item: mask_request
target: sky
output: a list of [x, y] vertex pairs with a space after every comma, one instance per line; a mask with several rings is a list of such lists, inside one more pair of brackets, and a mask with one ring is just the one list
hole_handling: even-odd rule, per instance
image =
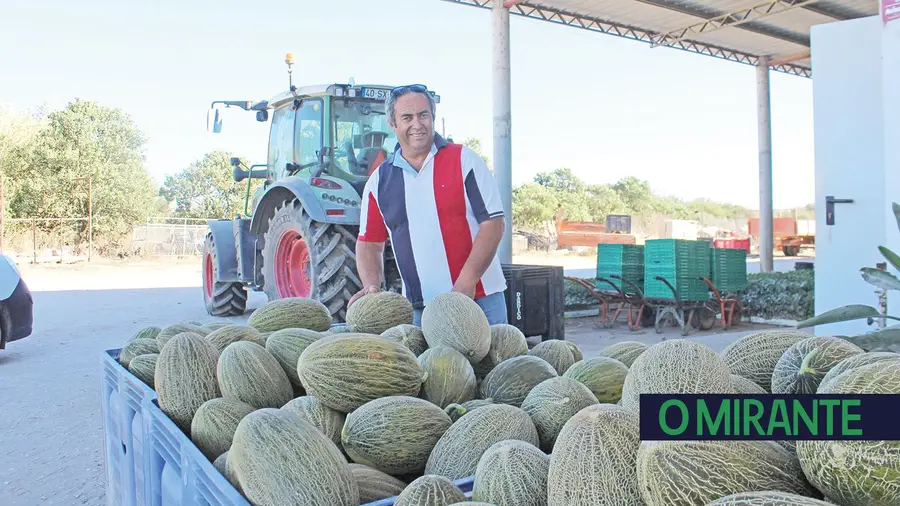
[[[265, 100], [287, 89], [286, 52], [295, 54], [294, 83], [299, 85], [349, 81], [392, 85], [422, 82], [441, 96], [436, 115], [457, 142], [467, 137], [480, 138], [486, 155], [492, 156], [492, 79], [491, 14], [488, 10], [436, 0], [255, 0], [212, 0], [129, 2], [109, 0], [2, 0], [0, 10], [0, 105], [23, 111], [42, 106], [61, 108], [77, 97], [125, 110], [147, 136], [146, 164], [157, 184], [211, 150], [226, 149], [256, 163], [265, 163], [269, 123], [257, 123], [253, 114], [234, 108], [226, 110], [222, 134], [206, 132], [206, 113], [212, 100]], [[511, 44], [513, 184], [528, 182], [537, 173], [567, 166], [589, 184], [613, 183], [626, 175], [648, 180], [654, 192], [686, 199], [705, 198], [759, 209], [755, 67], [517, 16], [511, 16]], [[774, 202], [776, 208], [803, 206], [814, 200], [812, 80], [773, 72], [771, 78]]]

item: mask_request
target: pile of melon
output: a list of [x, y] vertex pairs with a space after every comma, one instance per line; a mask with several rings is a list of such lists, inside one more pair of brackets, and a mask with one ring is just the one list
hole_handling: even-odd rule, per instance
[[[246, 324], [185, 322], [139, 330], [120, 351], [119, 362], [156, 391], [159, 406], [250, 504], [270, 506], [355, 506], [391, 497], [397, 506], [493, 505], [498, 506], [691, 506], [812, 505], [875, 506], [900, 505], [900, 442], [778, 441], [640, 441], [639, 394], [647, 393], [900, 393], [900, 354], [866, 351], [838, 337], [817, 337], [794, 331], [766, 331], [742, 337], [720, 354], [695, 340], [675, 339], [649, 346], [635, 341], [620, 342], [587, 359], [571, 341], [548, 340], [530, 348], [521, 331], [510, 325], [491, 325], [472, 299], [452, 292], [438, 296], [423, 311], [421, 327], [413, 326], [413, 309], [404, 297], [389, 292], [364, 296], [349, 309], [346, 324], [333, 324], [328, 309], [316, 301], [296, 298], [271, 301], [253, 313]], [[452, 481], [474, 476], [471, 498]]]

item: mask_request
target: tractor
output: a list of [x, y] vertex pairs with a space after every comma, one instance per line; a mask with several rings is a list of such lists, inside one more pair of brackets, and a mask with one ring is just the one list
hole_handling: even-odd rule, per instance
[[[248, 166], [238, 158], [231, 158], [234, 182], [248, 180], [244, 211], [231, 220], [210, 220], [202, 251], [203, 298], [207, 312], [214, 316], [231, 316], [245, 313], [249, 289], [265, 292], [269, 300], [292, 297], [312, 298], [321, 302], [329, 309], [335, 322], [345, 322], [347, 302], [361, 287], [355, 260], [355, 248], [360, 220], [362, 195], [368, 177], [393, 150], [397, 142], [385, 113], [385, 102], [393, 87], [384, 85], [356, 85], [352, 79], [346, 84], [294, 86], [291, 79], [293, 56], [288, 52], [289, 89], [266, 101], [216, 101], [211, 104], [207, 118], [207, 129], [214, 134], [222, 131], [224, 109], [232, 107], [255, 112], [257, 121], [271, 121], [266, 164]], [[382, 289], [401, 292], [402, 281], [388, 241], [384, 253], [384, 277]], [[250, 187], [256, 178], [263, 181], [251, 195]]]

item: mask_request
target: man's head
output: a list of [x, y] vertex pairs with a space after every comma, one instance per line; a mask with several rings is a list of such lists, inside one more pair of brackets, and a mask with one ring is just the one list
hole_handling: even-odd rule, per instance
[[434, 130], [435, 100], [423, 85], [412, 85], [393, 89], [387, 101], [386, 110], [390, 124], [404, 152], [411, 155], [427, 153], [433, 144]]

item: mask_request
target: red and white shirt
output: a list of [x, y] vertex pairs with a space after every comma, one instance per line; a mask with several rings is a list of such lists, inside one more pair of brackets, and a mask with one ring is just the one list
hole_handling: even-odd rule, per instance
[[[499, 191], [492, 175], [481, 157], [466, 146], [447, 142], [436, 133], [432, 150], [418, 173], [403, 157], [400, 148], [374, 171], [368, 180], [362, 196], [361, 219], [358, 241], [383, 242], [390, 238], [403, 283], [403, 293], [416, 309], [421, 309], [436, 295], [451, 291], [471, 251], [473, 242], [481, 223], [504, 215]], [[499, 258], [495, 255], [490, 265], [476, 286], [475, 299], [507, 289]]]

